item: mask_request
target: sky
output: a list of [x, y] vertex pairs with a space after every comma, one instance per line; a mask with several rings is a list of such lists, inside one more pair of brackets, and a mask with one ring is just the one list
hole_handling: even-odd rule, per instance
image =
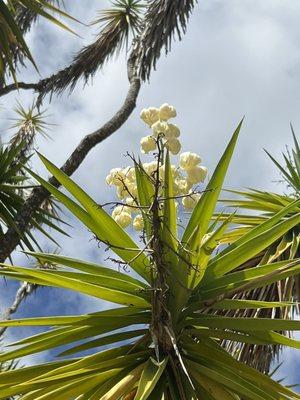
[[[235, 128], [244, 115], [245, 119], [238, 144], [226, 180], [225, 187], [235, 189], [250, 187], [281, 192], [284, 188], [278, 184], [280, 176], [264, 152], [264, 148], [280, 159], [281, 153], [292, 141], [289, 123], [293, 123], [296, 133], [300, 131], [300, 23], [300, 2], [296, 0], [200, 0], [188, 23], [188, 30], [182, 41], [173, 43], [171, 52], [159, 60], [156, 71], [152, 73], [150, 82], [143, 84], [136, 109], [124, 126], [107, 140], [92, 150], [73, 177], [99, 204], [115, 197], [114, 191], [105, 186], [105, 178], [111, 168], [128, 165], [128, 159], [123, 155], [128, 151], [138, 154], [140, 138], [148, 133], [139, 117], [140, 110], [145, 107], [158, 106], [166, 102], [175, 106], [177, 110], [176, 124], [180, 127], [183, 151], [193, 151], [200, 154], [209, 171], [213, 170]], [[49, 122], [54, 124], [50, 132], [52, 140], [48, 141], [41, 137], [37, 139], [36, 148], [57, 165], [61, 165], [84, 136], [103, 125], [121, 105], [126, 95], [128, 84], [126, 73], [126, 54], [122, 53], [118, 59], [111, 60], [86, 86], [81, 81], [72, 93], [46, 100], [44, 105], [49, 115]], [[98, 29], [70, 23], [80, 37], [69, 34], [43, 21], [39, 21], [27, 37], [28, 42], [38, 65], [40, 76], [45, 77], [68, 65], [76, 51], [92, 41]], [[16, 316], [44, 315], [93, 312], [108, 305], [101, 302], [68, 292], [54, 289], [40, 289], [20, 307]], [[56, 239], [60, 242], [62, 254], [103, 263], [106, 256], [91, 238], [91, 234], [66, 212], [65, 219], [73, 226], [67, 229], [71, 239], [56, 235]], [[12, 116], [11, 109], [18, 99], [25, 107], [32, 103], [33, 97], [31, 92], [20, 91], [0, 99], [2, 117], [0, 127], [1, 138], [5, 141], [11, 132], [6, 129]], [[95, 19], [97, 11], [110, 5], [109, 1], [85, 0], [66, 0], [67, 10], [74, 16], [86, 23]], [[286, 350], [282, 357], [283, 365], [278, 373], [288, 377], [288, 383], [300, 382], [300, 376], [296, 372], [300, 364], [297, 350]], [[0, 311], [10, 304], [18, 284], [1, 281], [0, 286]], [[31, 66], [19, 72], [22, 81], [31, 82], [39, 81], [39, 75]], [[6, 341], [12, 341], [32, 332], [27, 329], [11, 329], [6, 336]], [[25, 266], [31, 263], [18, 250], [14, 255], [14, 263]], [[33, 158], [33, 168], [44, 177], [49, 176], [38, 159]], [[38, 362], [51, 357], [53, 353], [34, 356], [24, 362]], [[51, 252], [56, 249], [48, 240], [40, 238], [44, 249]]]

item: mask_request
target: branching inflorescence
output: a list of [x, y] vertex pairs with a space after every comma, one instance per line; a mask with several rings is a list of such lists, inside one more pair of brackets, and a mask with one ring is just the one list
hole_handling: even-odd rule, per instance
[[[141, 152], [144, 154], [152, 153], [154, 157], [153, 161], [144, 163], [138, 162], [133, 158], [135, 166], [122, 168], [116, 168], [112, 169], [106, 179], [107, 184], [111, 186], [115, 186], [120, 200], [116, 205], [112, 213], [112, 217], [121, 227], [126, 228], [132, 223], [135, 230], [139, 231], [144, 228], [144, 219], [141, 211], [145, 211], [145, 206], [143, 207], [139, 202], [136, 172], [136, 168], [142, 169], [144, 174], [152, 185], [157, 186], [157, 200], [162, 208], [165, 199], [163, 195], [165, 178], [165, 161], [164, 154], [168, 152], [176, 156], [181, 151], [181, 144], [179, 140], [180, 130], [175, 124], [169, 122], [170, 119], [175, 118], [177, 114], [175, 108], [167, 104], [164, 104], [159, 108], [152, 107], [141, 111], [140, 117], [148, 126], [151, 130], [150, 134], [142, 138], [140, 142], [141, 146]], [[204, 181], [207, 175], [207, 168], [201, 165], [201, 157], [195, 153], [187, 152], [182, 152], [179, 158], [179, 165], [171, 165], [173, 188], [176, 210], [178, 207], [178, 200], [181, 200], [183, 207], [187, 210], [192, 210], [195, 206], [201, 195], [200, 191], [194, 185]], [[132, 214], [136, 214], [133, 220]]]

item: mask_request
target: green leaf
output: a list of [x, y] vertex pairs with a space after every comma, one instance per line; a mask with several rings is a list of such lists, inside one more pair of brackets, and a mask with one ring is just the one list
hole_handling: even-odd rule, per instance
[[260, 234], [271, 228], [279, 222], [281, 222], [287, 215], [295, 213], [296, 211], [299, 212], [300, 200], [296, 200], [286, 204], [284, 207], [280, 207], [279, 211], [271, 217], [267, 218], [259, 223], [252, 229], [242, 236], [232, 244], [226, 248], [217, 255], [214, 260], [216, 260], [237, 247], [242, 244], [254, 238]]
[[[89, 283], [83, 280], [89, 275], [85, 274], [70, 275], [67, 272], [57, 271], [35, 270], [26, 268], [8, 266], [8, 269], [0, 269], [0, 275], [10, 277], [10, 276], [21, 281], [24, 279], [24, 275], [26, 276], [28, 281], [32, 283], [39, 283], [43, 282], [43, 285], [62, 288], [71, 290], [118, 304], [129, 305], [127, 306], [134, 305], [140, 307], [149, 307], [149, 303], [144, 299], [138, 295], [138, 291], [134, 294], [122, 291], [124, 289], [124, 285], [118, 285], [116, 280], [112, 280], [106, 282], [106, 286], [100, 286], [101, 278], [98, 282], [98, 284]], [[120, 290], [108, 288], [111, 287], [119, 287]], [[15, 273], [17, 274], [11, 274], [11, 272]], [[91, 276], [91, 281], [93, 280]]]
[[225, 299], [213, 305], [212, 306], [213, 309], [226, 310], [252, 309], [277, 308], [286, 307], [291, 307], [296, 305], [299, 303], [292, 302], [276, 301], [278, 302], [268, 301], [247, 300], [233, 299]]
[[148, 330], [146, 329], [139, 329], [141, 330], [128, 331], [114, 334], [105, 336], [95, 340], [89, 341], [66, 350], [59, 354], [59, 356], [65, 356], [91, 349], [92, 348], [99, 347], [110, 344], [115, 343], [134, 338], [147, 334]]
[[204, 327], [199, 327], [186, 330], [189, 334], [200, 339], [206, 338], [206, 337], [233, 341], [243, 343], [263, 345], [281, 345], [299, 349], [300, 347], [300, 341], [285, 336], [277, 332], [273, 331], [267, 331], [263, 332], [259, 331], [253, 332], [244, 332], [225, 330], [215, 329], [211, 329]]
[[200, 315], [191, 319], [187, 319], [186, 324], [190, 325], [201, 326], [206, 326], [210, 328], [226, 329], [230, 329], [242, 331], [264, 331], [268, 330], [289, 331], [295, 330], [296, 331], [300, 330], [300, 321], [288, 320], [280, 319], [258, 318], [225, 317], [221, 316], [211, 315]]
[[105, 394], [99, 399], [102, 400], [119, 400], [123, 393], [127, 393], [133, 388], [135, 384], [140, 378], [141, 374], [143, 371], [145, 364], [144, 362], [143, 364], [142, 364], [138, 366], [128, 374], [115, 385]]
[[168, 357], [165, 357], [163, 361], [159, 362], [155, 361], [151, 356], [145, 366], [141, 375], [136, 395], [134, 400], [147, 400], [150, 395], [154, 389], [157, 383], [165, 369], [168, 361]]
[[[141, 162], [135, 162], [135, 172], [137, 188], [138, 198], [138, 204], [142, 207], [141, 211], [143, 218], [147, 240], [151, 240], [150, 239], [152, 231], [151, 223], [147, 214], [148, 211], [147, 206], [149, 209], [154, 198], [154, 187], [149, 177], [145, 171]], [[146, 207], [146, 209], [142, 208]]]
[[202, 282], [207, 282], [227, 273], [233, 270], [266, 248], [292, 228], [300, 223], [300, 213], [297, 214], [287, 219], [269, 229], [266, 230], [256, 236], [236, 247], [232, 250], [220, 257], [216, 257], [209, 264]]
[[129, 286], [135, 286], [141, 289], [146, 289], [150, 287], [139, 280], [132, 277], [127, 274], [90, 262], [85, 261], [59, 255], [55, 254], [51, 254], [32, 252], [26, 252], [26, 254], [32, 255], [38, 260], [65, 266], [71, 268], [99, 277], [108, 278], [117, 280], [128, 283]]
[[206, 192], [201, 197], [193, 212], [182, 238], [182, 242], [187, 243], [198, 225], [200, 225], [200, 229], [198, 235], [198, 243], [200, 243], [201, 239], [207, 231], [211, 218], [214, 212], [225, 177], [238, 137], [242, 125], [243, 119], [239, 124], [234, 133], [209, 182], [206, 188]]
[[204, 357], [209, 364], [212, 360], [216, 360], [224, 365], [234, 371], [239, 371], [239, 373], [244, 379], [252, 381], [261, 388], [265, 388], [265, 391], [273, 393], [276, 399], [282, 399], [281, 394], [288, 397], [283, 397], [284, 399], [292, 397], [293, 398], [300, 398], [298, 395], [287, 388], [272, 380], [266, 375], [265, 375], [244, 363], [241, 363], [229, 354], [218, 344], [213, 339], [206, 338], [196, 343], [191, 340], [192, 339], [184, 340], [184, 347], [187, 353], [192, 353], [194, 358], [203, 360]]

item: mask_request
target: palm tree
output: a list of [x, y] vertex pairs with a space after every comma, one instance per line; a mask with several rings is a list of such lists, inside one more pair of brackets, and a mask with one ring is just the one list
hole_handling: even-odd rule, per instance
[[[241, 122], [237, 127], [208, 184], [200, 197], [196, 188], [182, 189], [184, 194], [175, 193], [178, 170], [172, 166], [170, 153], [177, 153], [180, 147], [171, 133], [178, 136], [178, 129], [165, 120], [164, 108], [147, 110], [142, 114], [152, 126], [152, 134], [146, 138], [147, 146], [155, 150], [155, 160], [150, 167], [133, 158], [133, 167], [115, 170], [108, 176], [108, 183], [116, 185], [121, 200], [112, 204], [117, 205], [111, 216], [72, 180], [41, 154], [40, 157], [49, 172], [54, 175], [64, 188], [64, 193], [32, 172], [34, 177], [77, 217], [115, 256], [112, 260], [120, 266], [119, 271], [89, 262], [52, 254], [30, 253], [39, 260], [61, 266], [56, 270], [27, 268], [8, 266], [0, 270], [0, 275], [36, 284], [69, 289], [114, 303], [119, 307], [84, 315], [41, 317], [0, 322], [0, 326], [48, 326], [53, 328], [13, 344], [18, 347], [0, 355], [1, 362], [65, 345], [69, 347], [59, 355], [68, 356], [91, 349], [92, 355], [64, 359], [0, 374], [0, 399], [20, 394], [22, 399], [67, 399], [88, 400], [203, 399], [215, 400], [300, 399], [299, 395], [246, 364], [239, 362], [222, 347], [223, 340], [262, 345], [284, 345], [300, 348], [299, 342], [279, 332], [300, 330], [300, 322], [289, 319], [277, 319], [216, 315], [212, 310], [228, 311], [243, 310], [279, 309], [294, 306], [292, 302], [259, 300], [255, 298], [240, 299], [233, 297], [297, 275], [300, 269], [300, 260], [276, 260], [241, 270], [240, 266], [256, 258], [272, 244], [300, 223], [299, 201], [294, 201], [252, 229], [249, 229], [230, 245], [216, 253], [219, 241], [225, 236], [233, 216], [216, 223], [213, 217], [222, 186], [240, 132]], [[176, 202], [180, 199], [189, 204], [194, 201], [195, 207], [181, 236], [178, 233]], [[123, 228], [131, 221], [131, 212], [138, 212], [133, 225], [143, 227], [140, 246]], [[152, 118], [153, 114], [164, 120], [155, 125]], [[126, 272], [129, 267], [135, 272], [133, 276]], [[171, 106], [169, 118], [175, 114]], [[193, 155], [192, 159], [199, 163], [199, 159]]]

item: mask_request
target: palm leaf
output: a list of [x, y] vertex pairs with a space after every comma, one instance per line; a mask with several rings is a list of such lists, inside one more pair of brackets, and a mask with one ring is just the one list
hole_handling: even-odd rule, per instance
[[14, 62], [16, 47], [22, 55], [27, 58], [36, 66], [29, 49], [23, 37], [22, 28], [19, 27], [18, 22], [20, 22], [16, 18], [16, 10], [15, 6], [23, 7], [28, 9], [36, 15], [40, 15], [44, 17], [48, 20], [65, 29], [71, 31], [68, 27], [56, 18], [51, 15], [48, 11], [55, 12], [65, 17], [71, 18], [68, 14], [52, 4], [51, 1], [41, 0], [15, 0], [17, 1], [10, 0], [7, 2], [0, 0], [0, 35], [1, 39], [0, 56], [0, 72], [1, 78], [4, 82], [4, 78], [7, 66], [10, 73], [16, 82], [16, 72]]

